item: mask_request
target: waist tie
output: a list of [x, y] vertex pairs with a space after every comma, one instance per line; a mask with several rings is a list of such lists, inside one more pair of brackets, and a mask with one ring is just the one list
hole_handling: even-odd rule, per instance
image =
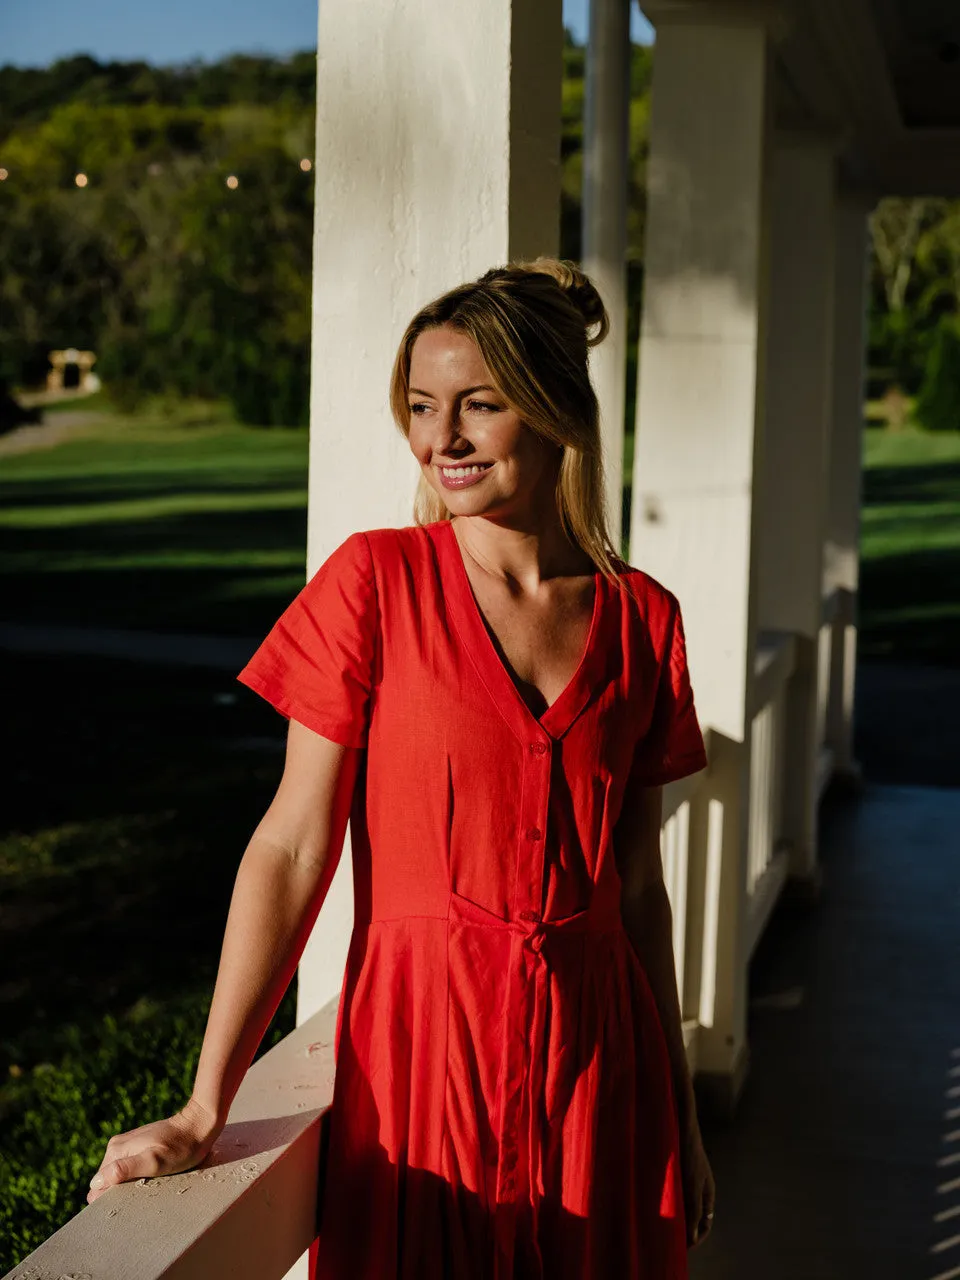
[[512, 934], [502, 1028], [498, 1099], [499, 1120], [496, 1195], [493, 1220], [495, 1253], [493, 1280], [508, 1280], [512, 1277], [518, 1206], [517, 1169], [521, 1128], [525, 1109], [533, 1242], [542, 1276], [542, 1262], [538, 1241], [538, 1217], [543, 1188], [543, 1146], [537, 1104], [544, 1091], [547, 1014], [550, 968], [543, 952], [549, 939], [562, 936], [612, 932], [622, 928], [618, 907], [601, 910], [595, 906], [561, 919], [544, 921], [534, 912], [525, 912], [513, 920], [504, 919], [458, 894], [451, 893], [451, 918]]

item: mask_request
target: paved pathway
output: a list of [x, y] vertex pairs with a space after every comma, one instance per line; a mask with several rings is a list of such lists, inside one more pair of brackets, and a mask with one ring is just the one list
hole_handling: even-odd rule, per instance
[[104, 413], [93, 410], [65, 410], [46, 416], [41, 423], [19, 426], [0, 438], [0, 457], [32, 451], [41, 448], [48, 448], [58, 443], [77, 428], [93, 425], [104, 420]]
[[718, 1182], [717, 1215], [713, 1236], [691, 1254], [691, 1280], [956, 1280], [960, 1275], [960, 790], [877, 786], [858, 802], [828, 806], [824, 816], [824, 894], [818, 906], [804, 908], [780, 904], [753, 960], [750, 1025], [752, 1068], [736, 1118], [728, 1125], [705, 1123], [705, 1138]]

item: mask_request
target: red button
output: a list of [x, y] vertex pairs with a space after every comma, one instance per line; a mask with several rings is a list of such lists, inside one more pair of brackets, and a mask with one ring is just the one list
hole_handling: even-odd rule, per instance
[[540, 922], [541, 918], [540, 914], [533, 911], [525, 910], [520, 913], [520, 919], [527, 922]]
[[546, 744], [542, 742], [538, 742], [531, 744], [530, 749], [531, 753], [537, 756], [542, 756], [546, 754], [548, 749]]
[[540, 828], [534, 826], [527, 829], [525, 833], [527, 839], [533, 841], [538, 841], [543, 837]]

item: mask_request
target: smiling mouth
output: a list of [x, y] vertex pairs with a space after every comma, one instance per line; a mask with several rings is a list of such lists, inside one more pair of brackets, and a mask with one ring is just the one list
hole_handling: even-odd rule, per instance
[[461, 478], [473, 474], [477, 474], [488, 469], [493, 464], [489, 463], [481, 464], [469, 464], [450, 466], [439, 465], [439, 469], [443, 475], [449, 478]]
[[480, 481], [493, 464], [489, 463], [474, 464], [476, 463], [450, 466], [437, 464], [437, 469], [442, 485], [447, 489], [468, 487]]

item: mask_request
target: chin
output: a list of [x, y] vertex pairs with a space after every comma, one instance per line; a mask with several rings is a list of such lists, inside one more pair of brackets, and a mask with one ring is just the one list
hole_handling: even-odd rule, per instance
[[453, 515], [481, 515], [492, 509], [502, 505], [502, 495], [484, 495], [473, 489], [449, 490], [440, 485], [430, 482], [430, 489]]

